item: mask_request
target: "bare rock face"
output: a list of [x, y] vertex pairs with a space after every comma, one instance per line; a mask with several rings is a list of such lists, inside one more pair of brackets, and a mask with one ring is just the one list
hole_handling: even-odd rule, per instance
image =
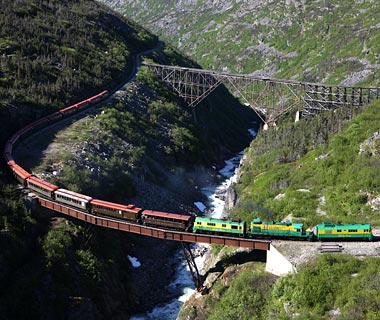
[[235, 207], [237, 200], [237, 194], [233, 183], [227, 190], [225, 196], [225, 202], [224, 211], [228, 212], [230, 210]]
[[373, 135], [360, 145], [359, 155], [360, 154], [367, 154], [371, 156], [380, 156], [380, 132], [375, 132]]

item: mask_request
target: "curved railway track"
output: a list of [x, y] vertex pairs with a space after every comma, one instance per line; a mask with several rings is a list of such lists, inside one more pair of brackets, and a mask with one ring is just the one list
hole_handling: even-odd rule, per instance
[[[202, 243], [227, 245], [262, 250], [269, 250], [271, 241], [267, 241], [236, 237], [199, 234], [195, 234], [190, 231], [179, 231], [177, 225], [171, 229], [163, 228], [163, 224], [155, 226], [142, 224], [140, 220], [140, 216], [132, 221], [129, 219], [125, 220], [105, 215], [95, 215], [92, 211], [88, 211], [88, 202], [92, 201], [91, 197], [77, 194], [60, 188], [34, 176], [17, 164], [13, 157], [13, 149], [15, 145], [31, 134], [51, 124], [81, 111], [101, 102], [112, 98], [112, 94], [119, 90], [133, 80], [139, 68], [141, 56], [159, 49], [160, 45], [155, 48], [134, 56], [133, 61], [134, 65], [132, 74], [127, 79], [125, 83], [117, 88], [109, 91], [105, 90], [98, 94], [85, 100], [64, 108], [52, 114], [37, 120], [29, 124], [15, 133], [11, 137], [6, 143], [4, 150], [4, 157], [14, 176], [23, 187], [31, 189], [35, 194], [38, 199], [39, 206], [59, 212], [63, 214], [95, 225], [162, 239], [191, 243], [197, 242]], [[180, 216], [176, 214], [158, 212], [149, 210], [145, 210], [129, 205], [135, 214], [157, 213], [158, 218], [165, 215]], [[58, 200], [58, 193], [61, 198], [66, 197], [72, 197], [72, 201], [64, 203]], [[77, 203], [83, 201], [82, 206], [74, 203], [74, 196]], [[180, 215], [184, 217], [190, 217], [187, 215]], [[114, 204], [119, 207], [124, 205]]]
[[[104, 91], [94, 96], [62, 109], [54, 113], [32, 122], [12, 135], [6, 143], [3, 154], [7, 164], [15, 177], [22, 186], [31, 190], [37, 197], [39, 206], [58, 212], [78, 220], [98, 226], [156, 238], [181, 242], [195, 285], [200, 292], [202, 288], [202, 278], [199, 274], [188, 243], [203, 243], [233, 246], [268, 251], [270, 247], [271, 241], [259, 240], [249, 237], [238, 237], [230, 235], [198, 234], [194, 225], [194, 216], [154, 211], [135, 207], [134, 205], [126, 205], [108, 202], [103, 200], [94, 199], [90, 196], [78, 194], [47, 182], [33, 175], [16, 163], [13, 154], [14, 146], [28, 136], [55, 122], [59, 121], [90, 107], [113, 98], [113, 94], [125, 86], [135, 78], [140, 64], [141, 56], [159, 49], [160, 45], [155, 48], [133, 56], [133, 71], [124, 84], [116, 88]], [[370, 233], [370, 225], [365, 232]], [[372, 240], [372, 236], [366, 240]]]

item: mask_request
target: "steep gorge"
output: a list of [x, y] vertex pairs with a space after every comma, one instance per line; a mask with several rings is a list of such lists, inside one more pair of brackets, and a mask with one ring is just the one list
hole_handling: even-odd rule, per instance
[[[16, 160], [34, 173], [69, 189], [92, 194], [112, 200], [121, 199], [147, 208], [177, 212], [191, 212], [193, 196], [184, 185], [194, 187], [198, 184], [199, 171], [208, 177], [211, 164], [221, 163], [224, 158], [249, 141], [248, 129], [255, 118], [252, 112], [224, 93], [223, 97], [210, 98], [197, 115], [198, 123], [194, 123], [191, 110], [169, 92], [151, 74], [147, 74], [132, 84], [111, 103], [105, 104], [81, 121], [71, 124], [74, 119], [55, 127], [50, 135], [45, 131], [32, 137], [23, 145], [18, 146]], [[159, 241], [96, 228], [46, 212], [30, 213], [17, 198], [21, 192], [14, 187], [8, 185], [5, 165], [1, 169], [2, 175], [0, 229], [1, 252], [0, 257], [1, 278], [0, 309], [5, 318], [68, 318], [96, 319], [109, 317], [122, 319], [168, 299], [172, 294], [164, 288], [172, 275], [172, 261], [168, 258], [177, 245], [172, 242], [163, 243]], [[2, 100], [1, 118], [5, 125], [1, 127], [1, 142], [10, 136], [15, 127], [20, 127], [31, 120], [84, 97], [109, 85], [113, 87], [128, 76], [132, 66], [132, 55], [155, 45], [155, 37], [95, 2], [84, 1], [42, 1], [36, 4], [27, 0], [20, 8], [2, 1], [3, 12], [14, 19], [14, 23], [0, 26], [8, 38], [2, 38], [2, 51], [1, 90], [15, 93]], [[178, 63], [192, 63], [171, 48], [165, 47], [166, 59]], [[128, 254], [138, 256], [143, 266], [140, 270], [134, 270], [128, 258]], [[18, 38], [24, 27], [29, 30], [28, 44], [32, 44], [28, 51], [22, 36]], [[103, 70], [96, 62], [105, 58], [114, 68]], [[15, 61], [25, 61], [15, 79], [13, 71]], [[32, 59], [46, 61], [37, 70], [28, 62]], [[164, 276], [156, 277], [159, 264], [168, 267]], [[50, 48], [41, 47], [41, 37], [49, 37]], [[63, 90], [73, 81], [77, 84], [67, 92]], [[91, 77], [104, 72], [102, 79]], [[61, 148], [49, 148], [56, 143], [61, 144]], [[70, 47], [66, 43], [70, 29]], [[63, 94], [50, 95], [49, 90]], [[48, 26], [52, 18], [58, 22]], [[82, 35], [86, 41], [81, 45]], [[27, 94], [37, 88], [33, 95]], [[62, 62], [58, 68], [56, 60]]]

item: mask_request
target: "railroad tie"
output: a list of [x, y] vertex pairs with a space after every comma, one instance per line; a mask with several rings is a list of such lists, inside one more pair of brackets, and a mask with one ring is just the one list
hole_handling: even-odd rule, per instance
[[344, 249], [342, 245], [338, 244], [322, 244], [318, 247], [318, 251], [319, 249], [321, 253], [338, 252], [342, 252]]

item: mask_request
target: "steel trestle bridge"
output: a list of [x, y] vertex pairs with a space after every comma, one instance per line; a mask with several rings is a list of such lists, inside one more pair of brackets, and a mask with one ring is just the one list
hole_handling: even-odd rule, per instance
[[190, 247], [190, 243], [200, 243], [215, 244], [248, 248], [253, 249], [266, 251], [270, 250], [270, 241], [254, 239], [234, 237], [203, 234], [196, 234], [189, 232], [161, 229], [155, 227], [151, 227], [123, 220], [89, 214], [88, 212], [77, 210], [76, 208], [58, 203], [54, 201], [41, 197], [37, 197], [38, 204], [42, 207], [46, 208], [94, 225], [103, 227], [152, 237], [181, 242], [182, 248], [186, 259], [195, 285], [198, 291], [203, 291], [203, 279], [198, 270]]
[[[162, 81], [170, 85], [192, 108], [198, 104], [220, 85], [225, 85], [233, 94], [252, 107], [265, 124], [274, 122], [282, 115], [290, 111], [296, 110], [305, 114], [314, 114], [323, 110], [329, 110], [345, 105], [360, 106], [379, 98], [380, 88], [372, 88], [333, 86], [259, 77], [247, 75], [232, 74], [196, 69], [168, 66], [156, 64], [144, 64], [149, 68], [161, 76]], [[128, 221], [93, 215], [88, 212], [79, 210], [47, 198], [37, 195], [37, 202], [39, 206], [46, 208], [94, 225], [142, 235], [181, 242], [193, 279], [198, 290], [202, 290], [202, 278], [197, 269], [189, 244], [197, 242], [242, 247], [266, 251], [270, 250], [270, 241], [255, 239], [213, 235], [155, 228]], [[9, 158], [16, 164], [12, 157], [12, 146], [22, 136], [26, 135], [31, 129], [35, 130], [34, 124], [39, 128], [49, 123], [49, 119], [45, 122], [36, 121], [15, 133], [16, 137], [14, 141], [10, 139]], [[135, 67], [133, 74], [128, 78], [128, 82], [132, 79], [137, 69], [139, 55], [134, 58]], [[27, 172], [20, 166], [20, 170]], [[80, 104], [75, 104], [71, 108]]]
[[154, 72], [170, 87], [192, 107], [196, 106], [220, 85], [225, 85], [234, 96], [240, 98], [242, 102], [250, 106], [258, 115], [265, 124], [273, 123], [280, 117], [290, 111], [297, 111], [303, 115], [313, 115], [322, 111], [334, 109], [346, 105], [358, 107], [380, 98], [380, 88], [344, 86], [321, 84], [254, 76], [211, 71], [199, 69], [145, 63], [144, 65]]

